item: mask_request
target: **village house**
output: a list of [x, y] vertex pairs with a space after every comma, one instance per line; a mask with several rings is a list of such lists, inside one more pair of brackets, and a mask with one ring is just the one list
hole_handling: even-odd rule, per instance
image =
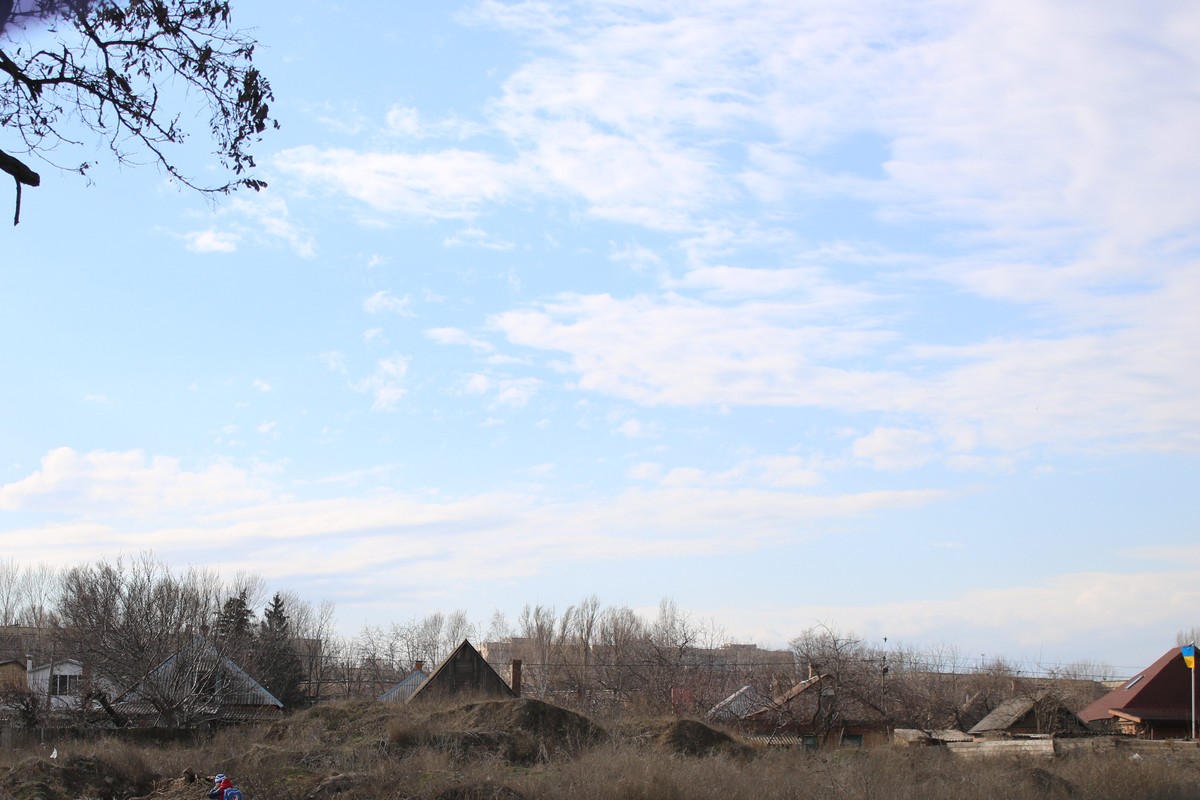
[[836, 683], [829, 675], [816, 674], [795, 684], [787, 690], [769, 698], [751, 687], [744, 687], [711, 708], [707, 716], [711, 721], [735, 725], [747, 735], [773, 744], [802, 745], [810, 749], [823, 749], [831, 747], [862, 747], [889, 741], [889, 725], [886, 716], [880, 711], [851, 697], [839, 695]]
[[77, 659], [63, 659], [27, 669], [27, 685], [30, 691], [39, 697], [45, 698], [50, 711], [72, 711], [81, 709], [83, 689], [86, 681], [84, 664]]
[[194, 635], [191, 641], [152, 670], [146, 677], [114, 699], [113, 714], [117, 721], [143, 727], [191, 727], [197, 725], [272, 720], [282, 715], [283, 703], [202, 635]]
[[1147, 668], [1083, 709], [1078, 716], [1092, 728], [1150, 739], [1169, 739], [1188, 738], [1191, 734], [1191, 698], [1193, 674], [1186, 664], [1179, 647], [1174, 647]]
[[1012, 697], [1002, 702], [967, 732], [972, 735], [992, 737], [1007, 736], [1080, 734], [1088, 732], [1088, 726], [1052, 692], [1041, 692], [1036, 694]]
[[511, 687], [468, 641], [464, 640], [409, 696], [407, 702], [457, 695], [509, 699], [520, 695], [520, 663], [514, 665], [513, 685]]

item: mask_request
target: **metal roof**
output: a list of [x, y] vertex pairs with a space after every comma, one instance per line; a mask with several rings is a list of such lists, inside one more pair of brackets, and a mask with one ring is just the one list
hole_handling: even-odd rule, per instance
[[382, 702], [400, 703], [405, 702], [429, 675], [423, 670], [414, 670], [403, 679], [383, 693], [378, 699]]
[[1139, 722], [1154, 721], [1177, 721], [1190, 719], [1191, 672], [1184, 661], [1179, 647], [1173, 647], [1146, 669], [1107, 694], [1085, 707], [1078, 715], [1086, 722], [1105, 720], [1121, 715]]
[[115, 699], [124, 712], [124, 704], [137, 703], [143, 699], [138, 689], [145, 681], [173, 671], [181, 658], [191, 658], [219, 665], [219, 673], [230, 685], [221, 692], [221, 706], [272, 706], [282, 710], [284, 704], [231, 659], [221, 654], [208, 639], [196, 634], [189, 643], [161, 663], [150, 672], [146, 679], [131, 687]]

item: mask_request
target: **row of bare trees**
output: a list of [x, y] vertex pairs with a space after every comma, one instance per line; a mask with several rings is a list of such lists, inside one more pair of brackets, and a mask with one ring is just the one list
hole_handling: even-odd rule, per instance
[[[199, 631], [207, 631], [214, 648], [244, 667], [292, 708], [329, 698], [379, 696], [421, 661], [432, 668], [465, 639], [477, 643], [502, 675], [517, 658], [523, 663], [523, 693], [589, 709], [607, 706], [655, 713], [669, 711], [699, 715], [746, 685], [766, 698], [777, 697], [810, 675], [824, 675], [837, 690], [823, 707], [830, 719], [866, 711], [900, 725], [924, 728], [967, 727], [1008, 695], [1038, 688], [1038, 681], [1002, 660], [969, 664], [951, 647], [914, 648], [869, 642], [825, 624], [810, 628], [794, 639], [788, 651], [763, 650], [751, 645], [731, 645], [716, 624], [694, 618], [666, 598], [651, 616], [624, 606], [606, 607], [593, 595], [561, 611], [543, 604], [525, 606], [513, 624], [497, 611], [487, 625], [472, 623], [464, 611], [436, 612], [401, 623], [365, 627], [355, 636], [338, 635], [332, 603], [315, 605], [288, 593], [271, 594], [261, 576], [240, 574], [227, 581], [212, 571], [189, 569], [177, 572], [148, 553], [137, 557], [58, 570], [0, 562], [0, 624], [51, 633], [38, 654], [41, 662], [57, 656], [77, 658], [105, 680], [91, 685], [100, 701], [132, 685], [142, 684], [142, 699], [178, 719], [179, 685], [147, 688], [147, 676]], [[1052, 670], [1051, 678], [1079, 677], [1077, 696], [1063, 698], [1078, 707], [1095, 695], [1095, 683], [1082, 679], [1101, 668], [1080, 665]], [[1058, 692], [1072, 683], [1057, 681]]]
[[1096, 663], [1078, 663], [1066, 665], [1017, 664], [1001, 659], [965, 659], [955, 647], [942, 644], [920, 648], [900, 645], [875, 644], [822, 623], [806, 631], [791, 642], [800, 674], [827, 676], [829, 684], [819, 716], [827, 726], [850, 717], [881, 720], [893, 726], [928, 730], [947, 729], [967, 730], [1007, 698], [1026, 698], [1050, 707], [1060, 704], [1077, 711], [1107, 691], [1101, 680], [1111, 675], [1112, 668]]
[[22, 565], [12, 559], [2, 559], [0, 563], [0, 626], [14, 626], [45, 627], [51, 620], [53, 600], [57, 593], [58, 572], [47, 564]]
[[[126, 720], [116, 700], [133, 701], [173, 726], [190, 726], [218, 712], [220, 693], [242, 690], [226, 660], [231, 660], [290, 707], [302, 705], [332, 679], [322, 642], [334, 635], [333, 605], [314, 606], [297, 597], [277, 591], [268, 602], [266, 585], [260, 576], [240, 574], [228, 582], [212, 571], [193, 569], [177, 571], [147, 552], [138, 556], [56, 570], [45, 567], [20, 567], [11, 561], [0, 563], [0, 620], [3, 624], [0, 659], [30, 659], [38, 665], [51, 665], [46, 687], [41, 692], [8, 687], [6, 705], [20, 709], [26, 721], [52, 709], [64, 714], [74, 710], [83, 722], [100, 706], [107, 714], [106, 724], [123, 724]], [[86, 667], [79, 683], [80, 702], [53, 703], [55, 669], [64, 669], [69, 658]]]

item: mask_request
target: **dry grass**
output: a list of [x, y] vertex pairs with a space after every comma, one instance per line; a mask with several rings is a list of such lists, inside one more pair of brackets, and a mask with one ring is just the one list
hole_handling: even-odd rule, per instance
[[801, 750], [763, 750], [694, 721], [657, 720], [599, 725], [578, 714], [533, 700], [477, 703], [439, 709], [363, 703], [323, 706], [263, 728], [230, 730], [198, 745], [147, 746], [103, 738], [56, 743], [59, 758], [48, 759], [51, 743], [29, 751], [0, 751], [0, 800], [122, 800], [139, 796], [158, 800], [202, 800], [209, 784], [186, 776], [224, 771], [234, 777], [251, 800], [729, 800], [734, 797], [761, 800], [944, 800], [1066, 798], [1073, 800], [1189, 800], [1200, 796], [1200, 759], [1194, 751], [1146, 752], [1135, 759], [1120, 749], [1049, 760], [963, 759], [933, 748], [811, 753]]

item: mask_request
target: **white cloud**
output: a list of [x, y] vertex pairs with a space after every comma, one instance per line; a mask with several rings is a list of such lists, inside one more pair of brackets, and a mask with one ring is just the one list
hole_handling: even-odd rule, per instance
[[240, 236], [234, 233], [218, 231], [213, 228], [203, 231], [192, 232], [184, 235], [185, 245], [188, 250], [199, 253], [231, 253], [236, 251]]
[[240, 195], [233, 198], [217, 213], [232, 220], [242, 238], [253, 236], [264, 241], [279, 241], [286, 245], [294, 254], [302, 258], [315, 258], [317, 253], [316, 243], [311, 234], [297, 226], [291, 221], [288, 206], [283, 199], [275, 196], [267, 197], [260, 193], [253, 196]]
[[370, 314], [392, 313], [404, 316], [412, 316], [411, 303], [411, 296], [398, 297], [386, 290], [379, 290], [363, 301], [363, 310]]
[[387, 127], [391, 132], [411, 137], [417, 137], [421, 135], [422, 129], [419, 110], [413, 107], [395, 106], [386, 113]]
[[866, 327], [840, 327], [815, 319], [800, 305], [781, 302], [750, 304], [732, 308], [709, 305], [676, 296], [621, 299], [602, 296], [564, 296], [539, 307], [495, 315], [490, 323], [518, 345], [567, 353], [580, 387], [652, 405], [706, 405], [710, 404], [791, 405], [818, 404], [860, 409], [878, 395], [896, 391], [895, 381], [889, 374], [850, 370], [827, 364], [845, 358], [870, 355], [893, 335]]
[[408, 369], [408, 358], [396, 354], [378, 361], [372, 374], [353, 385], [355, 390], [373, 395], [373, 406], [375, 410], [387, 411], [394, 410], [399, 403], [408, 393], [407, 388], [402, 383]]
[[[659, 558], [686, 549], [692, 553], [751, 552], [773, 542], [793, 540], [800, 520], [850, 518], [880, 510], [921, 506], [941, 496], [929, 491], [880, 492], [827, 496], [750, 489], [731, 491], [685, 486], [631, 490], [576, 503], [551, 502], [535, 495], [499, 492], [444, 498], [374, 491], [364, 496], [295, 500], [245, 471], [220, 462], [200, 471], [183, 470], [176, 459], [146, 456], [139, 452], [78, 454], [65, 448], [47, 454], [39, 471], [0, 488], [0, 510], [50, 514], [43, 532], [64, 524], [78, 525], [96, 514], [123, 524], [77, 528], [91, 540], [56, 540], [47, 545], [48, 556], [68, 553], [77, 562], [108, 552], [153, 549], [165, 559], [188, 552], [190, 563], [201, 567], [207, 558], [220, 560], [223, 569], [253, 568], [270, 578], [340, 579], [346, 587], [383, 573], [415, 575], [432, 586], [454, 575], [485, 573], [494, 578], [537, 573], [579, 560]], [[31, 529], [0, 531], [0, 539], [41, 534]], [[546, 476], [554, 467], [544, 464], [528, 474]], [[727, 535], [731, 529], [745, 532], [734, 543]], [[658, 471], [654, 465], [641, 466], [648, 475]]]
[[347, 194], [378, 211], [433, 218], [469, 218], [478, 214], [483, 203], [504, 199], [529, 181], [521, 169], [501, 163], [488, 154], [459, 150], [447, 150], [431, 154], [359, 153], [344, 149], [327, 149], [305, 146], [283, 151], [275, 158], [278, 168], [300, 179]]
[[933, 442], [933, 438], [928, 432], [915, 430], [880, 427], [853, 442], [852, 451], [855, 456], [871, 461], [875, 469], [898, 471], [911, 469], [922, 466], [930, 460], [930, 446]]
[[[754, 300], [719, 305], [669, 294], [621, 299], [606, 295], [570, 296], [493, 316], [491, 324], [515, 344], [542, 351], [581, 388], [642, 404], [666, 406], [777, 406], [825, 408], [853, 414], [884, 412], [918, 419], [934, 439], [909, 440], [909, 445], [938, 446], [958, 457], [983, 447], [1010, 453], [1040, 446], [1071, 450], [1096, 447], [1195, 451], [1200, 448], [1200, 406], [1189, 399], [1200, 395], [1200, 332], [1183, 310], [1193, 298], [1200, 300], [1200, 278], [1180, 279], [1172, 291], [1129, 298], [1129, 316], [1138, 318], [1110, 331], [1020, 337], [959, 346], [901, 346], [901, 333], [860, 314], [855, 325], [833, 324], [837, 308], [861, 308], [861, 293], [813, 306], [802, 299]], [[897, 450], [884, 457], [880, 435], [859, 445], [862, 456], [879, 457], [880, 468], [900, 468]], [[935, 452], [910, 450], [907, 466], [915, 466]]]
[[657, 426], [653, 425], [648, 425], [636, 419], [630, 419], [624, 421], [615, 428], [616, 432], [629, 438], [636, 439], [649, 437], [657, 434]]
[[262, 379], [256, 379], [252, 384], [254, 388], [263, 393], [269, 393], [272, 389], [271, 385]]
[[642, 270], [662, 266], [663, 259], [653, 249], [635, 244], [629, 244], [614, 248], [609, 256], [614, 262], [628, 264], [632, 269]]
[[638, 481], [655, 482], [659, 482], [662, 477], [662, 465], [648, 462], [641, 462], [634, 465], [629, 469], [627, 474], [630, 479]]
[[433, 137], [445, 139], [465, 139], [483, 132], [480, 125], [453, 117], [449, 117], [427, 122], [417, 107], [397, 105], [390, 108], [385, 116], [385, 125], [388, 132], [394, 135], [414, 139], [419, 139]]
[[59, 448], [48, 453], [42, 460], [40, 469], [21, 480], [0, 486], [0, 509], [8, 511], [57, 512], [69, 509], [70, 513], [84, 517], [95, 515], [152, 517], [183, 511], [199, 511], [263, 501], [269, 497], [268, 491], [254, 483], [244, 471], [224, 462], [216, 462], [199, 471], [184, 470], [179, 459], [158, 456], [149, 458], [141, 451], [114, 452], [108, 451], [77, 452], [70, 448]]
[[477, 352], [482, 353], [490, 353], [494, 348], [490, 343], [482, 339], [475, 337], [460, 329], [451, 327], [428, 329], [424, 332], [427, 338], [437, 343], [447, 345], [467, 345]]
[[347, 371], [346, 358], [343, 352], [337, 351], [331, 351], [319, 354], [318, 359], [329, 370], [343, 375]]
[[466, 377], [465, 390], [468, 394], [486, 394], [493, 386], [491, 379], [485, 375], [479, 374], [473, 374]]
[[764, 482], [767, 486], [783, 488], [795, 488], [818, 485], [823, 481], [815, 459], [806, 459], [796, 456], [776, 456], [763, 456], [754, 459], [746, 466], [757, 474], [758, 479]]
[[493, 407], [502, 406], [514, 408], [524, 408], [537, 393], [542, 383], [539, 379], [531, 378], [510, 379], [506, 378], [495, 382], [496, 393], [493, 403]]
[[504, 251], [513, 249], [516, 245], [511, 241], [503, 239], [475, 226], [468, 226], [443, 240], [444, 246], [451, 247], [463, 246], [478, 247], [490, 250]]

